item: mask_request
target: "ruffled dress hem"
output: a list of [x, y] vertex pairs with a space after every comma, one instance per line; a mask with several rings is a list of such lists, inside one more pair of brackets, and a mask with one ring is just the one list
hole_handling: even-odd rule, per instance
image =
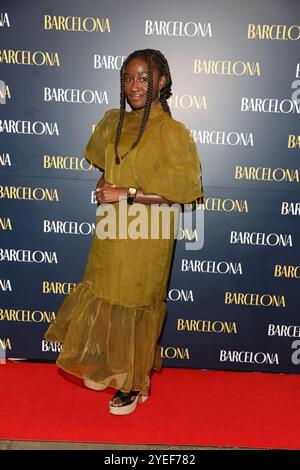
[[163, 368], [158, 342], [166, 316], [166, 303], [160, 299], [153, 300], [152, 305], [133, 306], [123, 305], [96, 295], [91, 280], [84, 280], [65, 298], [55, 319], [44, 334], [44, 338], [50, 342], [58, 342], [62, 344], [62, 349], [56, 361], [57, 366], [65, 371], [82, 379], [86, 378], [98, 383], [126, 392], [137, 389], [143, 393], [148, 393], [150, 388], [150, 375], [152, 370], [159, 371]]

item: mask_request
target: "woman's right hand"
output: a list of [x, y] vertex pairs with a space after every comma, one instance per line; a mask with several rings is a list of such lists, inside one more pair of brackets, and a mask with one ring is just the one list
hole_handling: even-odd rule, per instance
[[96, 199], [99, 205], [101, 203], [100, 196], [100, 189], [102, 189], [104, 187], [116, 187], [116, 185], [114, 185], [106, 181], [104, 177], [104, 172], [103, 174], [97, 183], [96, 188]]

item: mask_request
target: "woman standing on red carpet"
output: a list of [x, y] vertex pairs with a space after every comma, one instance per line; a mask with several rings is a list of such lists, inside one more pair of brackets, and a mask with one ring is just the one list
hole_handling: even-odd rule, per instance
[[[172, 118], [167, 100], [171, 95], [172, 80], [167, 60], [160, 51], [151, 49], [137, 50], [128, 56], [121, 69], [121, 108], [107, 110], [97, 125], [85, 149], [86, 158], [104, 172], [97, 185], [96, 198], [98, 203], [97, 222], [83, 279], [65, 299], [54, 321], [45, 334], [47, 341], [60, 341], [63, 346], [56, 362], [59, 367], [83, 379], [86, 386], [95, 390], [103, 390], [110, 386], [117, 391], [109, 403], [109, 410], [112, 414], [123, 415], [134, 411], [138, 402], [143, 402], [148, 398], [150, 390], [150, 375], [153, 370], [161, 370], [162, 360], [158, 343], [166, 315], [166, 292], [175, 242], [176, 216], [173, 206], [193, 202], [202, 198], [203, 194], [199, 157], [193, 137], [185, 126]], [[169, 236], [165, 237], [160, 226], [155, 239], [146, 229], [153, 226], [153, 217], [151, 209], [155, 205], [169, 217]], [[129, 230], [136, 221], [137, 211], [144, 215], [138, 236], [120, 236], [124, 227]], [[114, 236], [105, 237], [104, 222], [108, 224], [114, 219]], [[126, 99], [132, 110], [126, 111]]]

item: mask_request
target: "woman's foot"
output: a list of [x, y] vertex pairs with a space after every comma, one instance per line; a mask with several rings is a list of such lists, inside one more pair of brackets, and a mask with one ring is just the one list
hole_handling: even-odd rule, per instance
[[118, 390], [115, 394], [113, 398], [109, 402], [109, 409], [110, 413], [117, 415], [124, 415], [132, 413], [136, 407], [138, 402], [145, 402], [148, 398], [148, 394], [142, 394], [138, 391], [125, 392]]
[[100, 384], [89, 379], [85, 378], [84, 381], [84, 385], [88, 388], [97, 391], [102, 391], [106, 389], [107, 387], [106, 385], [102, 384]]

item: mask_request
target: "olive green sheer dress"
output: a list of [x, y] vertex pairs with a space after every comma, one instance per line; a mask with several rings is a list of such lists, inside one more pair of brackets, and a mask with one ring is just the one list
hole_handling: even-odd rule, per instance
[[[169, 237], [164, 236], [160, 225], [157, 238], [121, 238], [119, 231], [119, 214], [124, 223], [124, 209], [128, 226], [138, 217], [139, 211], [134, 215], [128, 212], [142, 207], [146, 216], [143, 220], [144, 227], [138, 227], [144, 235], [147, 223], [150, 234], [151, 214], [151, 204], [134, 203], [130, 206], [123, 200], [117, 202], [101, 204], [97, 209], [96, 223], [108, 219], [107, 206], [113, 206], [117, 228], [116, 238], [106, 238], [95, 229], [83, 278], [73, 291], [65, 298], [54, 320], [46, 332], [44, 337], [50, 342], [57, 341], [63, 344], [56, 362], [58, 366], [70, 373], [127, 392], [131, 390], [149, 391], [151, 370], [161, 370], [162, 364], [158, 343], [166, 315], [166, 292], [175, 240], [176, 214], [165, 205], [163, 210], [170, 214]], [[109, 109], [98, 123], [85, 149], [85, 155], [89, 161], [105, 171], [105, 180], [119, 187], [138, 187], [146, 194], [156, 194], [180, 204], [189, 203], [203, 195], [200, 163], [195, 143], [187, 128], [181, 123], [171, 118], [159, 103], [152, 106], [144, 133], [138, 145], [117, 165], [115, 161], [114, 145], [119, 114], [119, 109]], [[118, 152], [122, 156], [131, 146], [137, 136], [144, 109], [126, 112]]]

